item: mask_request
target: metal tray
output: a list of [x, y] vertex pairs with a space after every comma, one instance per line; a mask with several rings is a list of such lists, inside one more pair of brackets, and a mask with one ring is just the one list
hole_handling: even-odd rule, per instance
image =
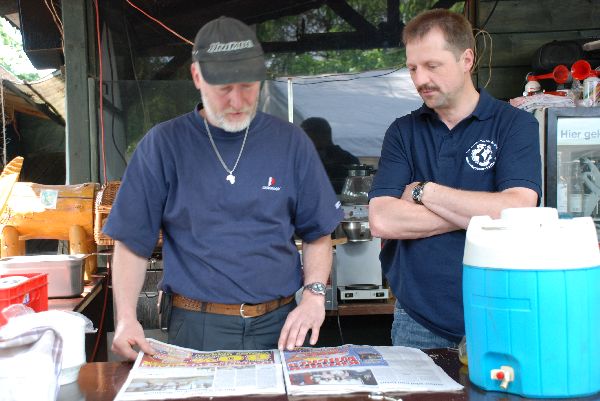
[[8, 257], [0, 259], [0, 274], [39, 273], [48, 273], [48, 298], [64, 298], [80, 296], [84, 288], [84, 262], [87, 255], [28, 255], [26, 256], [18, 256]]

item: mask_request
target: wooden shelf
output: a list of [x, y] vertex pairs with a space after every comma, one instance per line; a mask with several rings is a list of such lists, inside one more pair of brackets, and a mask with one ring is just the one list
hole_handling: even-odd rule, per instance
[[342, 316], [371, 315], [393, 314], [394, 312], [395, 298], [391, 298], [384, 302], [380, 301], [364, 302], [356, 302], [338, 303], [338, 310], [328, 310], [326, 315], [331, 316], [339, 315]]

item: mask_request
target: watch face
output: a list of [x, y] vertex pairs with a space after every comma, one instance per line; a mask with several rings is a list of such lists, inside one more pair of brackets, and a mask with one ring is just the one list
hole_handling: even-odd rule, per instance
[[419, 187], [418, 185], [414, 187], [412, 191], [412, 196], [413, 200], [416, 200], [418, 196], [419, 191]]
[[412, 191], [412, 197], [414, 201], [419, 202], [420, 202], [422, 194], [422, 188], [424, 188], [420, 185], [418, 185], [414, 187]]
[[324, 295], [326, 292], [326, 288], [325, 284], [318, 282], [317, 282], [306, 285], [305, 288], [316, 294], [319, 294]]

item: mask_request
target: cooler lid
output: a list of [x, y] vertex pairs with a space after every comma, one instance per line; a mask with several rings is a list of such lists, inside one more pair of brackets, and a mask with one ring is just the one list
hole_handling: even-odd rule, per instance
[[488, 268], [532, 270], [558, 270], [600, 267], [600, 254], [595, 226], [591, 217], [584, 217], [569, 219], [559, 219], [557, 210], [553, 208], [541, 207], [537, 208], [514, 208], [502, 210], [500, 219], [493, 219], [488, 216], [476, 216], [472, 218], [467, 230], [463, 261], [463, 265]]

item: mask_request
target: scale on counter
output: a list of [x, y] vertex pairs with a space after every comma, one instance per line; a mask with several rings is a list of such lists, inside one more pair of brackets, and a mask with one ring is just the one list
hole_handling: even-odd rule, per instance
[[354, 284], [352, 285], [338, 286], [339, 298], [340, 301], [364, 300], [385, 299], [389, 298], [389, 290], [379, 285], [373, 284]]

